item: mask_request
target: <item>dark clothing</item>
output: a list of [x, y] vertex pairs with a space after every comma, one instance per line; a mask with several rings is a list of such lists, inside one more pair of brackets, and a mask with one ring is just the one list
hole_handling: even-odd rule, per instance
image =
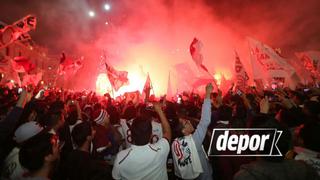
[[17, 125], [20, 117], [23, 111], [23, 108], [18, 107], [14, 107], [12, 110], [3, 121], [0, 122], [0, 145], [1, 143], [0, 150], [0, 160], [1, 164], [0, 164], [2, 167], [2, 163], [6, 157], [10, 152], [14, 146], [14, 142], [12, 138], [12, 136]]
[[318, 180], [320, 179], [316, 171], [311, 167], [304, 163], [300, 161], [292, 160], [284, 160], [280, 162], [270, 162], [260, 160], [262, 161], [257, 161], [241, 166], [240, 171], [234, 176], [234, 180], [290, 180]]
[[65, 166], [65, 172], [67, 179], [74, 180], [84, 180], [103, 179], [112, 179], [110, 167], [103, 161], [96, 160], [88, 153], [83, 151], [75, 150], [69, 154]]

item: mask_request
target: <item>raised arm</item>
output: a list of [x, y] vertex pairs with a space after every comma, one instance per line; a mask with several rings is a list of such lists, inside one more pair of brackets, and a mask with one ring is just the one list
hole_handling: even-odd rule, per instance
[[164, 113], [161, 108], [161, 105], [159, 103], [155, 103], [154, 106], [154, 108], [158, 115], [159, 115], [162, 127], [163, 134], [163, 138], [166, 138], [169, 142], [170, 144], [172, 136], [171, 131], [171, 129], [168, 121]]
[[197, 147], [201, 147], [203, 141], [207, 131], [207, 129], [210, 123], [211, 117], [211, 108], [210, 95], [213, 89], [212, 85], [211, 83], [206, 86], [206, 93], [204, 101], [202, 107], [201, 119], [195, 131], [192, 136], [195, 143]]

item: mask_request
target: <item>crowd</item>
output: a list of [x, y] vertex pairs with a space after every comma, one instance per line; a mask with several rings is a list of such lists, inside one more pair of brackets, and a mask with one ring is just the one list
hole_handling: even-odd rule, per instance
[[[253, 87], [249, 87], [245, 90], [241, 90], [231, 87], [229, 91], [224, 93], [208, 84], [205, 89], [205, 94], [201, 96], [193, 93], [183, 93], [176, 99], [169, 100], [164, 97], [147, 101], [137, 96], [130, 98], [126, 96], [116, 99], [111, 98], [109, 94], [99, 96], [92, 92], [77, 92], [60, 89], [43, 89], [30, 86], [24, 89], [0, 87], [0, 139], [1, 179], [31, 179], [35, 180], [50, 179], [88, 180], [99, 179], [147, 179], [201, 179], [205, 180], [216, 179], [256, 180], [279, 179], [315, 180], [320, 178], [320, 89], [315, 87], [302, 87], [292, 91], [288, 88], [282, 88], [260, 91]], [[277, 145], [283, 155], [278, 157], [237, 157], [207, 156], [212, 133], [214, 128], [277, 128], [283, 131]]]

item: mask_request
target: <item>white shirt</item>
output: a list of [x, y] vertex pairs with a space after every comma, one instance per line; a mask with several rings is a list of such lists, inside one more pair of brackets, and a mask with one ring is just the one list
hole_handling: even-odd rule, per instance
[[142, 179], [149, 180], [153, 179], [160, 180], [168, 180], [166, 165], [167, 157], [170, 150], [170, 146], [167, 140], [162, 137], [157, 143], [153, 144], [148, 144], [143, 146], [139, 146], [133, 145], [129, 148], [119, 152], [117, 155], [112, 172], [113, 179], [134, 180], [144, 180]]
[[[118, 130], [122, 136], [122, 137], [125, 141], [125, 147], [127, 148], [131, 147], [132, 143], [131, 131], [129, 127], [130, 126], [132, 125], [133, 121], [133, 119], [127, 121], [124, 119], [120, 119], [120, 122], [121, 128], [119, 129]], [[161, 137], [162, 139], [162, 127], [161, 123], [155, 122], [153, 119], [152, 124], [152, 144], [157, 142]]]
[[[16, 147], [15, 147], [6, 158], [4, 162], [4, 168], [2, 174], [3, 178], [6, 179], [6, 178], [13, 179], [17, 179], [22, 178], [25, 173], [27, 173], [27, 170], [22, 167], [19, 161], [19, 153], [20, 149]], [[1, 177], [0, 179], [2, 179]]]

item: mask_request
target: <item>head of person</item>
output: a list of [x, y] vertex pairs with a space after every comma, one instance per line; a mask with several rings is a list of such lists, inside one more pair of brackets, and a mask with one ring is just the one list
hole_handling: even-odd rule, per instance
[[29, 121], [31, 122], [27, 122], [21, 125], [16, 129], [14, 133], [13, 140], [19, 145], [23, 145], [23, 144], [28, 142], [28, 140], [32, 139], [32, 138], [37, 136], [45, 132], [44, 128], [39, 125], [39, 124], [34, 121]]
[[320, 110], [320, 103], [315, 101], [306, 101], [305, 103], [304, 101], [303, 112], [304, 114], [309, 117], [319, 118]]
[[316, 122], [311, 122], [313, 123], [308, 123], [303, 125], [300, 129], [298, 136], [301, 143], [305, 148], [318, 152], [320, 152], [320, 124]]
[[70, 112], [69, 110], [68, 115], [66, 119], [66, 123], [69, 125], [73, 125], [77, 122], [78, 118], [78, 114], [76, 109], [72, 108], [74, 109], [70, 109]]
[[110, 121], [108, 112], [106, 110], [102, 109], [98, 110], [97, 110], [93, 112], [93, 121], [97, 124], [107, 127], [108, 126]]
[[74, 127], [71, 134], [73, 141], [78, 148], [83, 147], [83, 145], [87, 144], [89, 146], [95, 135], [95, 131], [90, 122], [86, 121], [78, 124]]
[[45, 133], [32, 139], [26, 143], [22, 146], [19, 152], [19, 161], [22, 166], [23, 167], [27, 169], [31, 174], [36, 172], [42, 169], [43, 168], [48, 168], [52, 170], [55, 164], [59, 159], [60, 155], [59, 146], [59, 141], [57, 136], [49, 133]]
[[132, 105], [133, 106], [126, 107], [128, 108], [124, 111], [123, 118], [127, 120], [130, 120], [136, 117], [137, 116], [137, 112], [136, 108]]
[[42, 121], [44, 125], [45, 126], [50, 129], [53, 129], [57, 131], [61, 129], [64, 125], [65, 121], [65, 118], [63, 112], [59, 111], [61, 112], [50, 112], [44, 117]]
[[175, 122], [173, 126], [173, 130], [174, 138], [177, 138], [190, 135], [191, 134], [195, 131], [194, 127], [191, 122], [192, 122], [192, 118], [183, 115], [179, 115], [179, 117], [176, 122]]
[[131, 134], [133, 142], [133, 144], [140, 146], [141, 146], [145, 145], [149, 143], [152, 135], [152, 128], [151, 121], [151, 117], [147, 115], [142, 114], [135, 118], [134, 118], [133, 122], [130, 129], [131, 129]]

